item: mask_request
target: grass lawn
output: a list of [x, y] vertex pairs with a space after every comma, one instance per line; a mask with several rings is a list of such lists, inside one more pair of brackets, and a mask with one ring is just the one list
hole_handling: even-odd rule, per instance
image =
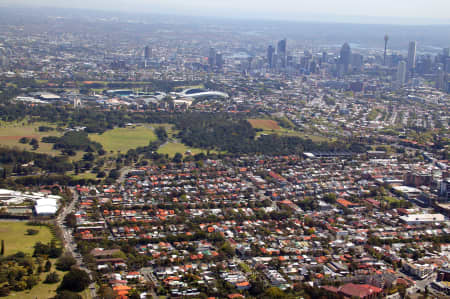
[[133, 149], [142, 146], [148, 145], [150, 141], [156, 140], [157, 138], [152, 129], [147, 127], [141, 126], [135, 126], [137, 127], [125, 128], [116, 128], [112, 130], [107, 131], [102, 134], [89, 134], [89, 138], [94, 141], [98, 142], [102, 144], [104, 149], [108, 152], [112, 151], [115, 152], [121, 151], [122, 153], [126, 153], [129, 149]]
[[165, 123], [161, 124], [151, 123], [152, 124], [148, 124], [151, 128], [155, 129], [160, 127], [164, 127], [167, 133], [169, 139], [174, 138], [179, 132], [179, 131], [174, 129], [174, 125], [172, 124]]
[[63, 134], [57, 130], [46, 132], [39, 132], [38, 129], [39, 126], [44, 126], [55, 127], [55, 125], [47, 123], [39, 122], [40, 123], [27, 124], [25, 120], [22, 122], [0, 122], [0, 145], [5, 146], [13, 147], [17, 147], [21, 149], [31, 151], [32, 147], [28, 144], [23, 144], [18, 141], [23, 137], [34, 138], [39, 141], [39, 148], [35, 152], [39, 153], [43, 153], [53, 155], [59, 155], [60, 152], [52, 149], [53, 144], [49, 144], [40, 142], [42, 137], [49, 136], [60, 136]]
[[180, 92], [186, 89], [196, 88], [200, 88], [201, 89], [205, 88], [204, 84], [198, 84], [200, 85], [186, 86], [179, 86], [174, 88], [175, 91]]
[[[26, 222], [0, 221], [0, 240], [5, 240], [5, 256], [13, 254], [19, 251], [32, 255], [34, 244], [39, 241], [46, 243], [50, 242], [53, 237], [53, 235], [48, 227], [44, 226], [31, 226], [26, 224]], [[49, 272], [44, 272], [40, 274], [40, 282], [30, 290], [26, 290], [19, 292], [11, 292], [7, 299], [45, 299], [50, 298], [56, 295], [56, 290], [60, 283], [48, 284], [42, 283]], [[50, 259], [52, 265], [51, 272], [56, 271], [61, 279], [66, 272], [56, 270], [55, 265], [57, 259]], [[28, 228], [39, 230], [38, 234], [30, 236], [25, 234]], [[91, 298], [89, 291], [80, 293], [84, 298], [89, 299]]]
[[257, 138], [263, 134], [269, 135], [274, 134], [276, 134], [282, 136], [294, 136], [299, 137], [305, 139], [310, 139], [314, 142], [318, 142], [331, 141], [331, 139], [321, 136], [314, 135], [287, 129], [283, 128], [279, 129], [281, 130], [265, 130], [258, 132], [257, 131], [256, 138]]
[[[67, 272], [63, 272], [55, 269], [55, 264], [58, 259], [50, 259], [52, 266], [50, 272], [57, 272], [60, 278], [59, 282], [51, 284], [47, 284], [43, 283], [46, 277], [49, 272], [44, 272], [40, 274], [40, 282], [30, 290], [26, 290], [19, 292], [11, 292], [9, 296], [5, 297], [7, 299], [45, 299], [53, 297], [56, 295], [56, 291], [63, 277]], [[92, 297], [88, 288], [84, 291], [79, 293], [83, 299], [91, 299]]]
[[269, 130], [280, 130], [281, 128], [277, 122], [273, 120], [265, 119], [248, 119], [248, 121], [252, 126], [252, 127], [256, 129]]
[[[5, 255], [10, 255], [15, 253], [19, 251], [32, 255], [33, 251], [33, 247], [37, 241], [44, 243], [50, 242], [53, 236], [50, 230], [47, 226], [31, 226], [26, 224], [26, 222], [0, 221], [0, 240], [4, 240], [5, 246]], [[39, 230], [39, 233], [35, 235], [27, 235], [26, 233], [27, 229], [34, 229]]]
[[[197, 148], [192, 148], [187, 146], [182, 143], [176, 142], [169, 142], [162, 146], [158, 149], [158, 153], [163, 154], [167, 154], [171, 157], [172, 157], [177, 153], [183, 154], [184, 155], [186, 151], [190, 150], [193, 154], [197, 154], [202, 153], [207, 154], [207, 150], [205, 150]], [[212, 151], [210, 152], [214, 152], [216, 151]]]
[[80, 173], [76, 175], [72, 173], [68, 173], [75, 179], [93, 179], [93, 180], [97, 179], [97, 174], [89, 172], [83, 172], [85, 173]]

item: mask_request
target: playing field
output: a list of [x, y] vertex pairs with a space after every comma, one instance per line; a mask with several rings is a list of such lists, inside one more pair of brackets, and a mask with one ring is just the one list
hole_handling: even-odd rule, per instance
[[130, 149], [134, 149], [141, 146], [147, 146], [149, 142], [157, 139], [157, 138], [153, 130], [150, 128], [142, 126], [135, 126], [137, 127], [123, 128], [116, 128], [112, 130], [107, 131], [102, 134], [89, 134], [89, 138], [94, 141], [98, 142], [102, 144], [104, 149], [108, 152], [112, 151], [126, 153]]
[[281, 129], [277, 122], [273, 120], [261, 119], [248, 119], [248, 121], [252, 126], [252, 127], [256, 129], [269, 130], [279, 130]]
[[63, 134], [60, 132], [55, 130], [47, 132], [39, 132], [38, 130], [39, 126], [45, 126], [54, 127], [56, 126], [46, 123], [38, 123], [28, 124], [25, 122], [0, 122], [0, 145], [2, 146], [17, 147], [21, 149], [31, 151], [32, 146], [28, 144], [23, 144], [18, 141], [23, 137], [34, 138], [39, 141], [39, 148], [34, 152], [55, 155], [57, 155], [61, 153], [52, 149], [53, 144], [49, 144], [40, 142], [42, 137], [47, 136], [60, 136]]
[[[0, 240], [4, 240], [5, 248], [5, 256], [13, 254], [19, 251], [32, 255], [33, 253], [33, 247], [36, 242], [48, 243], [52, 240], [53, 234], [47, 226], [31, 226], [21, 221], [0, 221]], [[43, 299], [50, 298], [56, 295], [56, 290], [60, 283], [48, 284], [44, 284], [43, 282], [48, 273], [40, 273], [40, 282], [30, 290], [27, 290], [19, 292], [12, 292], [5, 298], [10, 299]], [[64, 275], [66, 273], [55, 269], [55, 264], [58, 259], [50, 259], [52, 266], [51, 271], [56, 271], [60, 277], [61, 280]], [[27, 235], [27, 229], [34, 229], [40, 231], [35, 235]], [[83, 298], [91, 298], [89, 291], [80, 293]]]
[[[193, 154], [197, 154], [202, 153], [206, 154], [207, 150], [200, 149], [198, 148], [192, 148], [187, 146], [182, 143], [176, 142], [169, 142], [159, 148], [157, 152], [161, 154], [167, 154], [171, 157], [172, 157], [177, 153], [183, 154], [183, 155], [189, 150]], [[213, 152], [215, 151], [210, 151]]]
[[[32, 254], [35, 243], [39, 241], [43, 243], [49, 243], [53, 237], [53, 236], [50, 230], [47, 226], [30, 226], [25, 223], [27, 222], [17, 221], [0, 221], [0, 240], [4, 240], [5, 248], [5, 256], [21, 251], [25, 253]], [[32, 229], [39, 230], [39, 233], [35, 235], [27, 235], [27, 229]]]

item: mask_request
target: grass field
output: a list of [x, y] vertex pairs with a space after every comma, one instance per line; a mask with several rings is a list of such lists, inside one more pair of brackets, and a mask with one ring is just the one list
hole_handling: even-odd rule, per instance
[[129, 149], [133, 149], [142, 146], [148, 145], [150, 141], [156, 140], [157, 138], [152, 129], [147, 127], [141, 126], [129, 128], [116, 128], [112, 130], [107, 131], [102, 134], [89, 134], [89, 138], [94, 141], [98, 142], [102, 144], [104, 149], [108, 152], [112, 151], [117, 152], [119, 151], [123, 153], [127, 152]]
[[[183, 154], [183, 155], [189, 150], [194, 154], [204, 153], [205, 155], [207, 152], [207, 150], [205, 150], [197, 148], [192, 148], [187, 146], [182, 143], [176, 142], [169, 142], [162, 146], [158, 149], [158, 153], [163, 154], [167, 154], [171, 157], [172, 157], [177, 153]], [[216, 151], [212, 151], [210, 152], [214, 152]]]
[[[5, 246], [5, 255], [9, 255], [21, 251], [25, 253], [32, 254], [35, 243], [39, 241], [43, 243], [49, 243], [53, 237], [53, 236], [50, 230], [47, 226], [30, 226], [25, 223], [27, 222], [0, 221], [0, 240], [4, 240]], [[27, 229], [34, 229], [39, 230], [39, 233], [35, 235], [27, 235], [26, 233]]]
[[97, 175], [95, 173], [87, 172], [83, 172], [85, 173], [80, 173], [76, 175], [72, 173], [67, 173], [73, 177], [71, 178], [78, 179], [93, 179], [93, 180], [97, 179]]
[[[43, 243], [47, 243], [51, 241], [53, 237], [53, 234], [47, 226], [31, 226], [26, 224], [26, 222], [12, 221], [0, 221], [0, 240], [4, 240], [5, 244], [5, 256], [13, 254], [19, 251], [32, 255], [34, 244], [39, 241]], [[7, 299], [45, 299], [50, 298], [56, 295], [56, 290], [60, 283], [48, 284], [44, 284], [43, 282], [48, 273], [40, 273], [40, 282], [30, 290], [27, 290], [19, 292], [11, 292]], [[52, 265], [51, 272], [56, 271], [61, 280], [65, 273], [56, 269], [55, 266], [57, 259], [50, 259]], [[29, 228], [39, 230], [39, 233], [35, 235], [27, 235], [26, 232]], [[90, 299], [91, 298], [89, 290], [88, 292], [79, 293], [86, 299]]]
[[180, 92], [186, 89], [197, 88], [205, 88], [204, 84], [198, 84], [200, 85], [186, 86], [179, 86], [174, 88], [175, 91]]
[[252, 126], [252, 127], [256, 129], [269, 130], [280, 130], [281, 128], [276, 121], [272, 120], [264, 119], [248, 119], [248, 121]]
[[53, 144], [49, 144], [40, 142], [42, 137], [49, 136], [60, 136], [63, 134], [57, 130], [46, 132], [39, 132], [38, 129], [39, 126], [45, 126], [54, 127], [56, 126], [46, 123], [38, 123], [28, 124], [25, 122], [0, 122], [0, 145], [4, 146], [15, 147], [25, 150], [30, 150], [33, 148], [28, 144], [23, 144], [18, 141], [23, 137], [34, 138], [39, 141], [39, 148], [35, 152], [48, 154], [53, 155], [57, 155], [61, 152], [52, 149]]

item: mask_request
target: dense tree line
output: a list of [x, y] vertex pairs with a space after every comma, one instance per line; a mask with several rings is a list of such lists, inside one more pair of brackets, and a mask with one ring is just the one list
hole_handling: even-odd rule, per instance
[[102, 146], [100, 143], [91, 141], [88, 137], [87, 133], [83, 131], [72, 131], [65, 133], [62, 137], [58, 137], [52, 136], [42, 138], [42, 142], [53, 143], [53, 148], [57, 150], [74, 151], [80, 150], [90, 152], [95, 152], [93, 151], [99, 152], [102, 150]]
[[50, 156], [45, 154], [41, 154], [17, 149], [13, 148], [0, 147], [0, 163], [2, 164], [11, 165], [12, 172], [18, 172], [22, 164], [26, 164], [34, 161], [34, 167], [49, 172], [62, 174], [73, 169], [73, 165], [68, 161], [67, 157], [60, 156], [56, 157]]
[[179, 117], [175, 121], [176, 128], [181, 131], [179, 136], [184, 143], [190, 146], [211, 149], [215, 149], [237, 154], [262, 154], [273, 155], [300, 154], [306, 151], [329, 151], [352, 150], [358, 152], [364, 151], [366, 147], [355, 144], [348, 145], [340, 142], [329, 143], [329, 142], [314, 143], [311, 139], [306, 139], [295, 136], [280, 136], [275, 134], [267, 135], [262, 135], [258, 138], [255, 138], [257, 131], [245, 119], [224, 114], [189, 113]]

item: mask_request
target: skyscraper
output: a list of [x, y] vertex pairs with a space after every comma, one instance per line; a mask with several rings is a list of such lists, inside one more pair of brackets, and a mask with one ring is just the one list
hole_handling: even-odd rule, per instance
[[444, 47], [442, 57], [443, 55], [442, 61], [444, 65], [444, 71], [448, 72], [448, 71], [450, 64], [448, 63], [450, 58], [450, 48], [445, 48]]
[[273, 56], [275, 52], [275, 48], [271, 45], [269, 45], [267, 51], [267, 59], [269, 67], [270, 68], [274, 67], [273, 66]]
[[384, 37], [384, 43], [385, 41], [384, 50], [384, 57], [383, 64], [386, 65], [387, 48], [388, 40], [389, 40], [389, 36], [386, 34]]
[[222, 68], [224, 64], [223, 54], [221, 53], [217, 53], [216, 56], [216, 65], [218, 68]]
[[407, 66], [405, 61], [400, 61], [397, 68], [397, 82], [401, 84], [402, 86], [406, 81]]
[[323, 51], [322, 54], [322, 63], [327, 63], [328, 61], [328, 55], [326, 51]]
[[340, 51], [340, 56], [339, 63], [341, 66], [344, 74], [347, 74], [349, 70], [349, 67], [351, 59], [351, 51], [350, 47], [348, 43], [344, 43]]
[[277, 55], [280, 62], [281, 67], [286, 67], [286, 63], [287, 47], [287, 40], [285, 39], [281, 40], [280, 40], [277, 45]]
[[416, 41], [411, 41], [409, 44], [408, 52], [407, 69], [410, 73], [411, 72], [415, 69], [416, 61]]
[[214, 48], [210, 48], [209, 51], [208, 60], [208, 64], [209, 62], [210, 67], [214, 67], [216, 64], [216, 50]]
[[151, 55], [151, 50], [149, 46], [145, 46], [144, 51], [144, 57], [146, 60], [150, 59]]

